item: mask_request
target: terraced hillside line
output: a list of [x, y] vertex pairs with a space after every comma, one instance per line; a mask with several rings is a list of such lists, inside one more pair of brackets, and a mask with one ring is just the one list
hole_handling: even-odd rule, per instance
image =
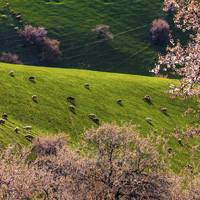
[[16, 124], [8, 120], [6, 121], [16, 126], [8, 125], [10, 124], [6, 123], [6, 126], [8, 126], [12, 128], [12, 132], [15, 128], [15, 127], [19, 127], [20, 128], [19, 131], [20, 132], [24, 134], [27, 134], [25, 133], [27, 132], [23, 131], [23, 127]]
[[105, 70], [105, 72], [107, 72], [111, 70], [116, 68], [125, 63], [135, 56], [142, 52], [150, 46], [148, 45], [139, 51], [135, 53], [128, 58], [117, 65], [108, 69]]
[[22, 148], [20, 144], [15, 140], [6, 132], [2, 129], [0, 127], [0, 131], [1, 131], [7, 135], [16, 145], [17, 143], [17, 146], [21, 149]]
[[74, 124], [73, 118], [70, 112], [71, 111], [68, 111], [69, 113], [72, 125], [73, 128], [76, 134], [76, 138], [78, 139], [78, 134], [76, 128]]
[[54, 122], [53, 124], [53, 120], [54, 120], [56, 119], [51, 119], [47, 113], [45, 113], [46, 115], [46, 119], [49, 120], [47, 121], [51, 123], [53, 128], [58, 132], [60, 131], [57, 129], [56, 128]]

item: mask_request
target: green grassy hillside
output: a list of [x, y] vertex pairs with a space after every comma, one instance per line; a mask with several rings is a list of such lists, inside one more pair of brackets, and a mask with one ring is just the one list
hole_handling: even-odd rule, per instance
[[[189, 123], [188, 118], [182, 117], [189, 104], [192, 108], [195, 104], [195, 100], [185, 101], [175, 99], [173, 100], [162, 92], [162, 88], [168, 89], [167, 83], [178, 82], [173, 80], [140, 76], [90, 71], [86, 70], [66, 69], [48, 68], [6, 64], [0, 63], [1, 82], [0, 93], [1, 97], [0, 106], [0, 114], [7, 113], [8, 115], [5, 125], [0, 125], [0, 136], [1, 146], [5, 147], [8, 143], [15, 142], [22, 146], [29, 143], [24, 136], [27, 134], [35, 135], [48, 133], [53, 134], [60, 132], [70, 133], [72, 140], [77, 141], [84, 128], [90, 128], [92, 125], [96, 127], [99, 125], [94, 122], [87, 116], [93, 112], [101, 122], [99, 123], [117, 121], [118, 125], [123, 120], [128, 121], [132, 120], [133, 124], [138, 124], [142, 134], [146, 134], [156, 129], [158, 134], [170, 139], [169, 145], [178, 147], [177, 139], [170, 138], [168, 134], [173, 131], [176, 126], [185, 127]], [[142, 99], [145, 95], [149, 95], [152, 99], [152, 103], [147, 103]], [[21, 128], [28, 125], [33, 127], [32, 131], [27, 131]], [[68, 109], [69, 105], [75, 105], [75, 111], [73, 112]], [[66, 99], [72, 95], [76, 101], [70, 102]], [[35, 83], [28, 80], [29, 76], [35, 76]], [[160, 112], [163, 107], [167, 107], [167, 114]], [[31, 99], [32, 95], [37, 95], [37, 102]], [[20, 130], [19, 133], [15, 133], [14, 128], [19, 126]], [[152, 118], [152, 124], [145, 121], [146, 118]], [[84, 87], [85, 82], [90, 84], [90, 89]], [[9, 75], [10, 70], [14, 70], [14, 77]], [[119, 98], [123, 100], [121, 105], [116, 102]], [[186, 149], [182, 156], [188, 155]]]
[[[107, 0], [83, 0], [79, 1], [65, 0], [9, 0], [10, 5], [8, 10], [1, 8], [0, 14], [6, 14], [8, 18], [4, 19], [0, 18], [0, 51], [16, 53], [25, 64], [34, 65], [44, 65], [47, 63], [42, 63], [36, 55], [28, 49], [22, 47], [23, 45], [17, 33], [10, 25], [11, 24], [21, 28], [28, 22], [33, 26], [45, 26], [48, 32], [48, 37], [61, 41], [61, 49], [63, 56], [63, 62], [59, 65], [48, 63], [47, 65], [52, 66], [94, 70], [133, 74], [149, 75], [148, 70], [152, 68], [157, 57], [158, 51], [163, 51], [165, 48], [159, 48], [150, 43], [150, 38], [149, 31], [151, 27], [151, 23], [154, 19], [161, 18], [167, 19], [171, 25], [172, 33], [175, 38], [182, 38], [180, 31], [174, 30], [173, 25], [162, 10], [162, 0], [117, 0], [113, 1]], [[97, 41], [91, 30], [98, 24], [105, 24], [110, 26], [110, 30], [115, 38], [111, 41]], [[22, 20], [24, 24], [20, 25], [16, 19], [10, 13], [10, 9], [16, 12], [21, 12]], [[9, 1], [3, 0], [0, 4], [1, 7]]]

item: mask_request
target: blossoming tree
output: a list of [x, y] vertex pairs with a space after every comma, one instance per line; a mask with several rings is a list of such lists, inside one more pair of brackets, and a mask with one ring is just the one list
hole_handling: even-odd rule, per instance
[[[195, 96], [199, 97], [200, 93], [200, 25], [199, 27], [200, 19], [200, 3], [196, 0], [165, 0], [163, 9], [168, 12], [173, 12], [174, 21], [175, 25], [183, 31], [191, 30], [193, 34], [190, 34], [190, 40], [187, 45], [183, 46], [178, 39], [176, 43], [172, 38], [170, 39], [171, 45], [166, 48], [167, 54], [163, 56], [164, 55], [159, 54], [159, 58], [158, 62], [155, 68], [150, 71], [156, 74], [161, 70], [166, 71], [170, 70], [174, 74], [178, 75], [182, 77], [180, 86], [170, 85], [171, 88], [169, 92], [170, 93], [176, 96], [182, 96], [187, 99], [190, 96]], [[197, 123], [195, 127], [191, 128], [190, 126], [186, 132], [182, 131], [181, 134], [189, 136], [187, 135], [198, 137], [200, 136], [200, 125]], [[198, 120], [195, 122], [199, 122], [200, 116], [200, 110], [194, 111], [196, 110], [189, 109], [186, 113], [193, 113]], [[200, 107], [200, 103], [198, 106]], [[199, 100], [196, 101], [199, 102]]]

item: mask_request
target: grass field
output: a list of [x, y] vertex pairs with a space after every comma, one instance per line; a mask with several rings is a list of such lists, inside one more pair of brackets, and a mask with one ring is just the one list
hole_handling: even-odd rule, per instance
[[[14, 141], [23, 146], [29, 143], [24, 136], [29, 133], [34, 136], [40, 134], [55, 134], [59, 132], [70, 133], [72, 140], [77, 144], [80, 135], [83, 131], [84, 127], [87, 129], [92, 126], [99, 127], [96, 123], [87, 116], [93, 112], [101, 122], [99, 123], [116, 121], [119, 125], [123, 120], [128, 122], [132, 120], [132, 123], [140, 125], [139, 130], [145, 135], [157, 129], [156, 133], [170, 139], [169, 145], [175, 148], [179, 147], [178, 140], [169, 136], [176, 126], [185, 127], [189, 123], [188, 118], [182, 117], [189, 104], [192, 108], [195, 104], [195, 100], [184, 101], [176, 99], [173, 100], [162, 92], [162, 88], [167, 89], [167, 83], [178, 82], [173, 80], [132, 75], [117, 74], [115, 73], [95, 72], [87, 70], [48, 68], [29, 66], [4, 64], [0, 64], [1, 83], [0, 92], [1, 96], [0, 107], [0, 113], [8, 113], [8, 119], [4, 125], [0, 125], [0, 134], [1, 146], [4, 147], [9, 143]], [[147, 103], [142, 99], [145, 95], [149, 95], [152, 99], [151, 103]], [[33, 127], [33, 131], [26, 131], [21, 128], [28, 125]], [[68, 109], [69, 105], [75, 105], [75, 113]], [[66, 99], [72, 95], [76, 101], [70, 102]], [[28, 80], [29, 76], [35, 76], [35, 83]], [[167, 114], [160, 112], [163, 107], [167, 107]], [[186, 149], [179, 155], [183, 157], [188, 154]], [[20, 129], [19, 133], [15, 133], [14, 129], [17, 125]], [[8, 75], [10, 70], [14, 70], [14, 77]], [[31, 99], [32, 95], [37, 95], [37, 102]], [[152, 118], [152, 124], [145, 121], [146, 118]], [[84, 83], [89, 83], [90, 89], [84, 87]], [[121, 105], [116, 102], [119, 98], [123, 100]]]
[[[32, 65], [46, 65], [58, 67], [95, 70], [131, 74], [150, 75], [148, 71], [153, 68], [158, 52], [165, 50], [152, 44], [151, 45], [149, 31], [151, 27], [151, 23], [154, 19], [161, 18], [168, 20], [171, 25], [172, 32], [175, 38], [180, 38], [185, 40], [185, 36], [182, 36], [181, 32], [174, 29], [171, 21], [162, 10], [162, 0], [139, 0], [129, 1], [117, 0], [113, 1], [105, 0], [83, 0], [79, 1], [65, 0], [9, 0], [10, 5], [8, 9], [1, 9], [0, 14], [7, 14], [7, 19], [0, 19], [0, 51], [16, 53], [25, 64]], [[12, 24], [21, 28], [27, 22], [34, 26], [44, 26], [48, 32], [48, 37], [61, 41], [61, 49], [63, 56], [63, 61], [59, 64], [45, 63], [41, 62], [36, 54], [28, 49], [22, 47], [22, 43], [16, 31], [9, 25]], [[110, 30], [114, 36], [113, 41], [97, 41], [91, 30], [98, 24], [105, 24], [110, 26]], [[23, 25], [18, 24], [17, 20], [10, 14], [10, 10], [21, 13]], [[3, 0], [0, 4], [1, 7], [8, 2]]]

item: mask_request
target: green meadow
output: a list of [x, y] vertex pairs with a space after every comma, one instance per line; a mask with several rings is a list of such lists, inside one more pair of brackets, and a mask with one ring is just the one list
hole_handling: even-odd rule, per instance
[[[134, 75], [128, 75], [115, 73], [97, 72], [86, 70], [68, 69], [64, 69], [41, 67], [17, 65], [5, 64], [0, 64], [1, 83], [0, 92], [1, 96], [0, 107], [0, 113], [7, 113], [8, 117], [5, 124], [0, 126], [0, 132], [1, 146], [4, 147], [11, 143], [15, 142], [22, 146], [27, 145], [29, 142], [24, 136], [28, 134], [35, 136], [41, 134], [55, 134], [62, 132], [70, 134], [72, 142], [75, 144], [80, 140], [80, 136], [84, 129], [92, 128], [91, 126], [97, 127], [104, 122], [110, 123], [115, 120], [120, 126], [121, 121], [132, 122], [132, 124], [140, 125], [139, 129], [141, 133], [145, 135], [149, 134], [153, 131], [158, 134], [170, 139], [169, 144], [174, 148], [179, 148], [178, 140], [170, 136], [176, 126], [184, 128], [190, 122], [194, 120], [183, 117], [184, 111], [189, 107], [195, 107], [196, 99], [183, 101], [180, 99], [171, 99], [169, 95], [164, 94], [163, 89], [168, 89], [167, 84], [178, 83], [178, 80], [172, 80], [159, 78]], [[87, 116], [92, 113], [99, 119], [99, 123], [96, 123]], [[152, 99], [150, 104], [142, 99], [148, 94]], [[34, 128], [30, 131], [22, 129], [26, 126], [31, 126]], [[28, 79], [31, 75], [36, 77], [34, 83]], [[71, 104], [75, 107], [74, 111], [67, 109]], [[66, 99], [71, 96], [76, 99], [70, 102]], [[10, 70], [14, 70], [14, 77], [9, 75]], [[37, 101], [32, 100], [32, 95], [37, 95]], [[167, 113], [162, 113], [161, 108], [167, 108]], [[144, 120], [151, 117], [151, 124]], [[20, 130], [17, 134], [14, 130], [18, 126]], [[85, 83], [90, 84], [89, 89], [85, 87]], [[122, 100], [121, 105], [116, 101], [120, 99]], [[185, 149], [180, 156], [188, 152]]]
[[[109, 0], [80, 0], [82, 1], [72, 0], [9, 0], [10, 5], [8, 9], [1, 9], [0, 12], [7, 15], [7, 19], [0, 19], [0, 51], [16, 53], [21, 61], [28, 65], [42, 65], [66, 68], [87, 69], [91, 70], [131, 74], [146, 75], [150, 75], [149, 69], [153, 68], [158, 52], [164, 52], [165, 46], [159, 47], [151, 43], [151, 37], [149, 33], [151, 26], [151, 22], [155, 19], [162, 18], [167, 20], [170, 24], [174, 38], [179, 38], [185, 40], [185, 36], [182, 36], [181, 32], [174, 28], [172, 21], [162, 10], [162, 0], [117, 0], [113, 1]], [[45, 63], [40, 61], [37, 54], [29, 49], [23, 47], [23, 44], [16, 30], [9, 26], [13, 23], [15, 27], [23, 28], [26, 23], [36, 27], [41, 26], [45, 27], [48, 32], [47, 36], [51, 38], [60, 41], [60, 48], [62, 52], [63, 61], [59, 64]], [[110, 32], [114, 35], [114, 39], [109, 41], [100, 41], [95, 38], [91, 30], [98, 24], [110, 25]], [[11, 10], [21, 13], [23, 24], [19, 24], [15, 17], [10, 14]], [[3, 6], [7, 1], [3, 0], [0, 5]]]

